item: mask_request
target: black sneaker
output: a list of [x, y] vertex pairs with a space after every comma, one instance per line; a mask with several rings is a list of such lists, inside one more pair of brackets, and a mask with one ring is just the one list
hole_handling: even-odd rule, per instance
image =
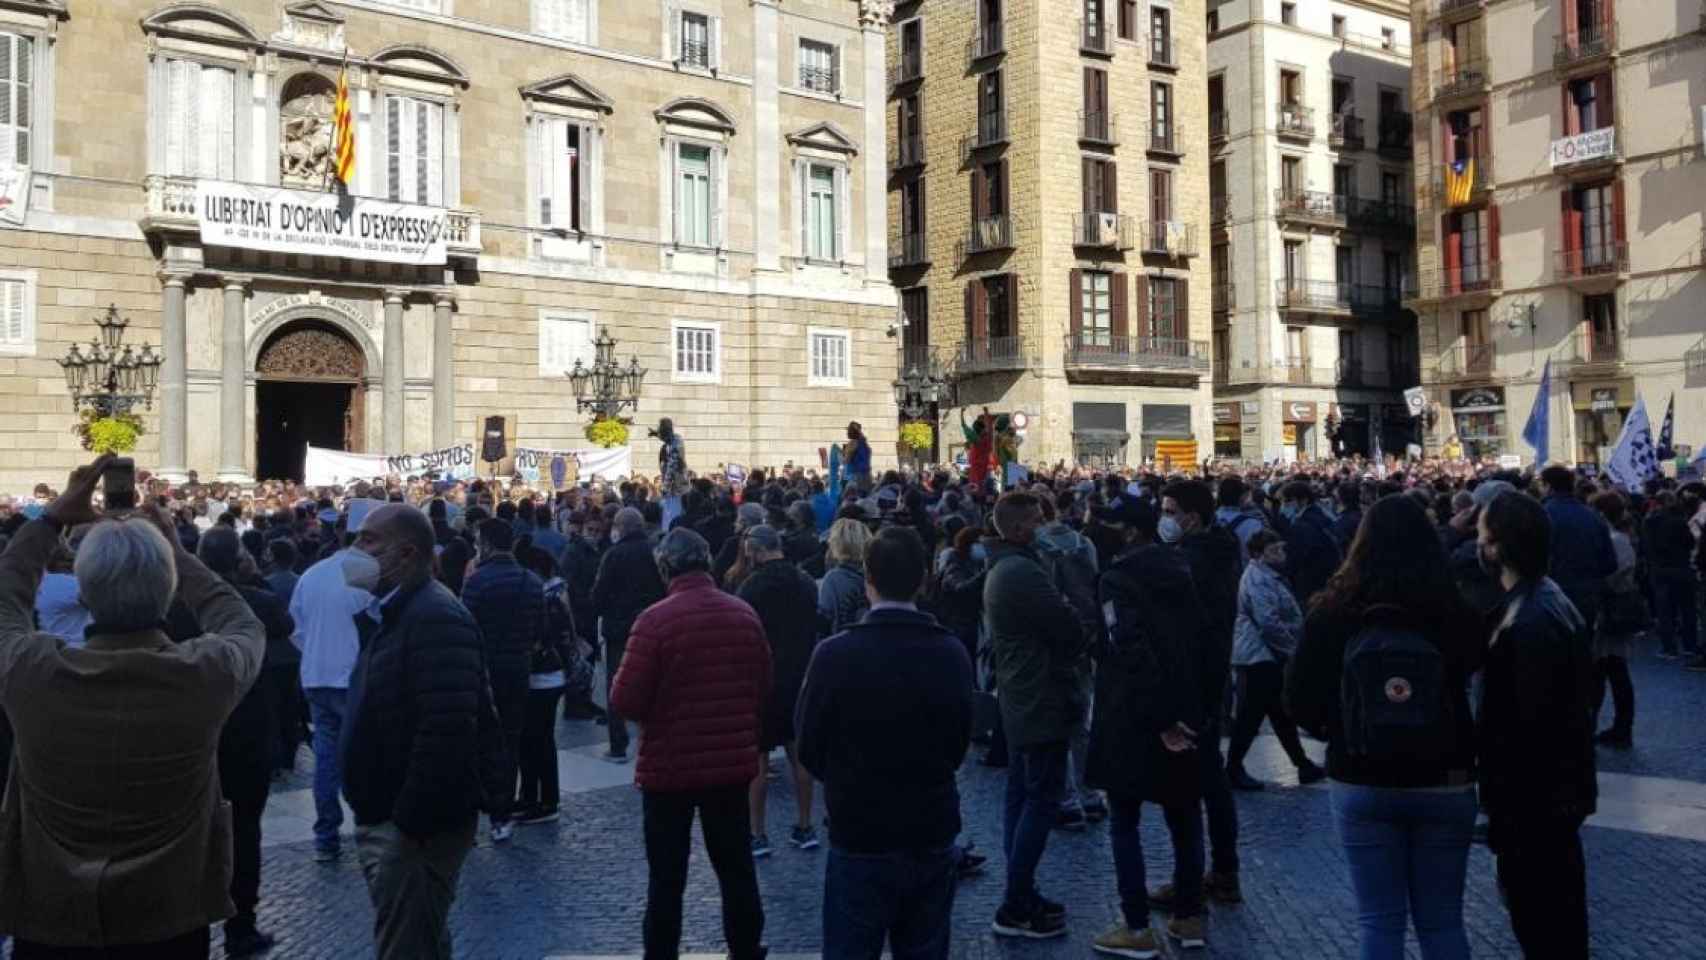
[[1326, 779], [1327, 775], [1326, 771], [1313, 762], [1308, 762], [1304, 765], [1299, 767], [1297, 773], [1300, 785], [1308, 785], [1320, 782]]
[[1087, 818], [1085, 813], [1082, 809], [1074, 808], [1060, 810], [1057, 814], [1055, 828], [1076, 832], [1085, 830], [1087, 825]]
[[1228, 783], [1232, 789], [1251, 792], [1262, 791], [1266, 785], [1247, 774], [1241, 767], [1227, 771]]
[[226, 923], [224, 930], [224, 945], [225, 953], [228, 958], [248, 957], [267, 951], [275, 945], [276, 940], [272, 935], [259, 931], [253, 924], [234, 920]]
[[1043, 915], [1064, 920], [1067, 914], [1067, 910], [1064, 904], [1049, 899], [1039, 894], [1037, 898], [1037, 908]]
[[1205, 899], [1226, 905], [1234, 905], [1243, 903], [1239, 873], [1222, 873], [1211, 871], [1204, 875], [1203, 890]]
[[1067, 932], [1064, 917], [1050, 915], [1039, 907], [1026, 912], [1022, 912], [1004, 904], [996, 913], [991, 929], [997, 935], [1016, 938], [1045, 939], [1063, 936]]

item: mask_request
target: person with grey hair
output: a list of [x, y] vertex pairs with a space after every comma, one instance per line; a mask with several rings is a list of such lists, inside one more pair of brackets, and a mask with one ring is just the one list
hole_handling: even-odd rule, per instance
[[262, 820], [268, 797], [274, 750], [279, 739], [276, 673], [282, 670], [287, 678], [294, 665], [285, 656], [295, 626], [283, 602], [259, 576], [248, 571], [238, 533], [231, 527], [218, 524], [200, 537], [196, 554], [209, 569], [234, 587], [265, 627], [267, 643], [262, 678], [252, 686], [229, 717], [220, 736], [217, 760], [220, 785], [232, 811], [233, 873], [230, 892], [238, 913], [224, 924], [224, 948], [228, 957], [250, 956], [273, 947], [275, 938], [257, 928], [261, 860]]
[[[607, 705], [612, 684], [620, 668], [632, 625], [642, 612], [665, 596], [665, 589], [655, 561], [642, 514], [634, 507], [623, 507], [612, 520], [614, 544], [603, 555], [589, 598], [590, 609], [600, 620], [600, 633], [605, 645], [605, 684]], [[626, 720], [611, 708], [607, 713], [609, 748], [604, 758], [614, 763], [626, 763], [629, 740]]]
[[757, 502], [741, 503], [737, 510], [733, 535], [724, 541], [717, 553], [712, 569], [713, 579], [731, 592], [738, 590], [740, 577], [730, 581], [729, 572], [737, 569], [742, 578], [751, 571], [750, 564], [744, 562], [744, 538], [748, 531], [766, 523], [767, 516], [765, 508]]
[[657, 572], [669, 581], [668, 596], [637, 615], [610, 696], [611, 715], [631, 717], [643, 727], [635, 779], [643, 794], [643, 827], [649, 875], [643, 937], [645, 957], [678, 957], [693, 820], [697, 814], [723, 899], [724, 929], [730, 960], [762, 960], [764, 916], [748, 836], [748, 786], [759, 773], [760, 713], [771, 679], [771, 658], [763, 624], [751, 605], [720, 590], [710, 576], [711, 556], [708, 542], [694, 530], [678, 529], [667, 535], [654, 554]]
[[[15, 729], [15, 775], [7, 783], [0, 830], [8, 839], [8, 855], [0, 859], [0, 932], [14, 936], [13, 958], [61, 957], [69, 951], [162, 958], [207, 958], [210, 948], [209, 924], [232, 916], [229, 809], [221, 802], [215, 761], [221, 728], [262, 670], [265, 629], [236, 591], [178, 545], [164, 514], [104, 520], [90, 500], [110, 454], [73, 473], [65, 492], [20, 531], [0, 560], [0, 704]], [[92, 523], [72, 568], [93, 621], [82, 649], [33, 628], [32, 605], [42, 570], [66, 529]], [[174, 645], [162, 625], [174, 597], [191, 612], [206, 634]], [[124, 710], [112, 709], [122, 694]]]

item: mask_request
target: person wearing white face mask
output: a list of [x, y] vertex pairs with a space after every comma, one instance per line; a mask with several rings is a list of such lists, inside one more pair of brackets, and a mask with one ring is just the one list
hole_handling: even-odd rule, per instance
[[345, 568], [351, 542], [378, 501], [356, 500], [350, 504], [343, 550], [311, 566], [299, 579], [290, 602], [290, 614], [296, 626], [291, 640], [302, 652], [300, 680], [313, 728], [315, 825], [315, 860], [323, 862], [337, 861], [341, 846], [339, 832], [344, 817], [339, 798], [338, 746], [344, 724], [347, 690], [360, 645], [353, 616], [366, 609], [372, 597], [346, 580]]

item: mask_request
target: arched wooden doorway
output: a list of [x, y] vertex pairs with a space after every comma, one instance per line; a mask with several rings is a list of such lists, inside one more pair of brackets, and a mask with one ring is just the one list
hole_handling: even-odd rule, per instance
[[256, 361], [256, 408], [257, 476], [262, 479], [302, 479], [306, 446], [359, 452], [363, 449], [365, 361], [360, 347], [344, 333], [328, 323], [306, 320], [287, 324], [272, 335], [262, 347]]

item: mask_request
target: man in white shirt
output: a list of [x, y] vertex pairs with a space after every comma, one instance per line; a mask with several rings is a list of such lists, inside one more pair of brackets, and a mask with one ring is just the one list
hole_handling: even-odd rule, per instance
[[359, 639], [353, 617], [367, 609], [372, 595], [345, 583], [343, 557], [373, 501], [352, 501], [344, 549], [311, 566], [298, 580], [289, 608], [296, 627], [292, 640], [302, 652], [300, 672], [302, 690], [310, 708], [315, 764], [313, 791], [316, 810], [314, 829], [316, 862], [336, 861], [340, 850], [339, 830], [343, 821], [340, 793], [339, 744], [344, 721], [349, 679], [359, 652]]

